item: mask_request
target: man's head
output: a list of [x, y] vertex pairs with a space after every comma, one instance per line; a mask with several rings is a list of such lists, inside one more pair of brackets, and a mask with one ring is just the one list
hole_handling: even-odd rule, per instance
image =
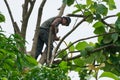
[[71, 21], [70, 17], [62, 17], [62, 25], [63, 25], [70, 26], [68, 25], [72, 22]]

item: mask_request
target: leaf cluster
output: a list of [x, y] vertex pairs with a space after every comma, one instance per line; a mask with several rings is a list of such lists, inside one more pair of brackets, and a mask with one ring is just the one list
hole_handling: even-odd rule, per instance
[[26, 54], [21, 51], [20, 52], [20, 47], [23, 47], [24, 45], [24, 40], [18, 35], [17, 34], [11, 35], [8, 37], [7, 38], [5, 34], [4, 36], [4, 33], [1, 29], [0, 34], [0, 80], [69, 80], [69, 77], [67, 77], [66, 72], [62, 70], [63, 69], [56, 67], [58, 68], [50, 68], [39, 65], [35, 59], [30, 56]]
[[[93, 25], [94, 31], [92, 32], [96, 35], [97, 39], [97, 42], [95, 43], [88, 43], [87, 41], [83, 41], [84, 39], [79, 40], [75, 42], [70, 42], [67, 47], [67, 48], [64, 49], [59, 51], [60, 55], [59, 53], [58, 58], [62, 58], [61, 63], [63, 65], [64, 62], [64, 67], [66, 66], [69, 70], [73, 70], [78, 72], [80, 75], [81, 79], [85, 80], [87, 76], [93, 75], [94, 77], [96, 76], [98, 71], [101, 70], [105, 71], [104, 72], [100, 77], [109, 77], [114, 79], [117, 80], [119, 79], [120, 72], [119, 67], [120, 69], [120, 14], [119, 12], [114, 15], [112, 15], [108, 16], [108, 12], [111, 10], [117, 9], [116, 8], [116, 6], [114, 0], [94, 0], [96, 1], [90, 0], [85, 0], [85, 2], [84, 4], [79, 2], [78, 4], [77, 0], [64, 0], [62, 1], [68, 5], [68, 6], [75, 5], [73, 6], [77, 9], [69, 16], [74, 17], [77, 15], [77, 17], [83, 18], [87, 17], [86, 22], [94, 24]], [[106, 22], [106, 19], [109, 19], [113, 17], [117, 17], [116, 18], [115, 22], [111, 23]], [[93, 38], [96, 36], [92, 37], [86, 38], [86, 40], [89, 39]], [[63, 61], [67, 61], [67, 63], [66, 63]], [[77, 56], [72, 56], [75, 55]], [[104, 63], [104, 67], [103, 65]]]

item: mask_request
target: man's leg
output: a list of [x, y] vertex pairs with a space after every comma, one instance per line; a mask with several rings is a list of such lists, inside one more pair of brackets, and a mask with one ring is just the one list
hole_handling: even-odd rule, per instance
[[39, 35], [38, 41], [37, 45], [38, 43], [36, 50], [35, 58], [36, 60], [41, 53], [42, 55], [42, 51], [44, 44], [44, 43], [41, 39]]
[[[43, 37], [42, 35], [43, 38], [42, 39], [46, 45], [46, 50], [45, 48], [47, 57], [49, 56], [49, 61], [51, 59], [52, 55], [53, 46], [53, 42], [52, 38], [53, 37], [49, 38], [50, 34], [49, 31], [45, 30], [45, 33]], [[50, 39], [50, 40], [49, 41], [49, 39]], [[50, 42], [50, 43], [49, 44], [49, 42]], [[48, 50], [48, 48], [49, 48], [49, 49]]]

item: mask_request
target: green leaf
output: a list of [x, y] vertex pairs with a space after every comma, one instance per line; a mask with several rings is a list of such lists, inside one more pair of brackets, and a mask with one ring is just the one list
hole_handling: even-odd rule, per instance
[[73, 61], [75, 64], [76, 65], [80, 66], [81, 67], [85, 66], [83, 65], [85, 64], [83, 59], [78, 58], [78, 59], [73, 60]]
[[84, 50], [87, 45], [88, 47], [88, 43], [84, 41], [83, 42], [79, 42], [76, 46], [76, 49], [79, 50]]
[[120, 13], [119, 11], [116, 15], [119, 17], [120, 17]]
[[108, 5], [110, 10], [116, 9], [116, 6], [114, 0], [109, 0]]
[[25, 61], [23, 61], [27, 64], [28, 64], [29, 67], [32, 67], [37, 65], [38, 64], [36, 60], [30, 56], [28, 55], [24, 55], [25, 60], [24, 58]]
[[103, 26], [100, 27], [95, 29], [94, 32], [96, 34], [100, 34], [105, 33], [105, 30]]
[[98, 42], [101, 42], [103, 40], [103, 36], [99, 36], [98, 38]]
[[94, 33], [96, 34], [100, 34], [105, 32], [105, 28], [103, 23], [101, 22], [97, 22], [92, 26], [95, 28]]
[[105, 44], [110, 43], [112, 40], [111, 35], [106, 35], [105, 37], [104, 35], [103, 41]]
[[115, 33], [111, 35], [111, 37], [113, 40], [113, 42], [116, 42], [118, 40], [119, 34], [117, 33]]
[[88, 6], [92, 4], [94, 2], [91, 0], [86, 0], [86, 2]]
[[98, 4], [96, 8], [96, 13], [99, 14], [103, 14], [101, 15], [106, 16], [108, 12], [108, 8], [106, 6], [102, 4]]
[[95, 20], [101, 20], [101, 15], [99, 14], [95, 14]]
[[[97, 56], [96, 52], [95, 54], [92, 54], [88, 56], [86, 57], [88, 58], [84, 57], [84, 60], [86, 64], [90, 64], [93, 63], [96, 58], [96, 54]], [[86, 54], [86, 53], [87, 52], [83, 53]], [[86, 56], [85, 54], [84, 56]]]
[[58, 51], [60, 52], [58, 56], [58, 58], [61, 58], [67, 54], [67, 51], [63, 51], [62, 50]]
[[114, 0], [103, 0], [105, 3], [106, 1], [106, 3], [109, 7], [110, 10], [116, 9], [116, 6]]
[[120, 78], [116, 75], [110, 72], [104, 72], [99, 76], [102, 77], [107, 77], [111, 78], [115, 80], [120, 80]]
[[65, 69], [67, 69], [68, 68], [67, 63], [68, 62], [63, 61], [59, 64], [60, 68]]
[[86, 16], [91, 15], [91, 12], [89, 11], [85, 11], [84, 14]]
[[67, 5], [70, 6], [74, 3], [74, 0], [67, 0]]
[[94, 20], [93, 16], [90, 11], [85, 11], [84, 14], [86, 16], [90, 16], [85, 20], [90, 23], [93, 21], [93, 18]]
[[103, 26], [105, 25], [101, 22], [96, 22], [93, 26], [95, 28], [97, 28]]
[[1, 80], [8, 80], [8, 78], [4, 77], [3, 76]]
[[88, 23], [92, 23], [93, 21], [93, 15], [91, 15], [91, 16], [86, 19], [86, 20]]
[[82, 10], [82, 9], [86, 9], [86, 5], [82, 4], [79, 4], [75, 5], [76, 8]]
[[[69, 51], [74, 51], [75, 48], [73, 44], [69, 49]], [[72, 44], [72, 43], [71, 41], [68, 45], [68, 46]]]
[[81, 11], [81, 9], [78, 9], [72, 12], [74, 14]]
[[82, 57], [86, 57], [87, 55], [87, 51], [85, 50], [81, 50], [81, 55]]
[[94, 50], [94, 47], [92, 46], [87, 46], [85, 49], [85, 50], [90, 52], [90, 51]]
[[63, 3], [68, 4], [66, 5], [71, 6], [74, 2], [74, 0], [63, 0]]
[[0, 22], [4, 22], [5, 20], [5, 16], [0, 13]]
[[115, 26], [119, 31], [120, 29], [120, 17], [118, 17], [117, 21], [115, 22]]
[[13, 67], [15, 62], [14, 60], [10, 59], [6, 59], [5, 62], [6, 63], [10, 66]]
[[110, 1], [108, 0], [101, 0], [107, 3]]

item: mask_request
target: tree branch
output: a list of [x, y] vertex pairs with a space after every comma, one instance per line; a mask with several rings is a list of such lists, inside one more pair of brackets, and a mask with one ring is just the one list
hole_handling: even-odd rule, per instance
[[[101, 22], [106, 25], [113, 29], [115, 29], [115, 28], [106, 22], [104, 21], [107, 19], [112, 17], [116, 17], [116, 15], [111, 15], [107, 16], [101, 19]], [[66, 16], [75, 17], [79, 17], [84, 18], [85, 16], [84, 15], [74, 14], [69, 14]], [[95, 17], [94, 18], [95, 20]]]
[[103, 20], [113, 17], [116, 17], [118, 15], [111, 15], [104, 17]]
[[[29, 18], [33, 9], [34, 5], [34, 4], [36, 0], [34, 0], [31, 4], [29, 1], [30, 0], [25, 0], [25, 2], [23, 8], [23, 18], [21, 30], [21, 34], [24, 39], [25, 39], [26, 35], [26, 32]], [[30, 3], [30, 7], [28, 10], [28, 4], [29, 3]]]
[[113, 29], [116, 29], [114, 27], [106, 22], [102, 19], [101, 22], [109, 27]]
[[60, 11], [58, 15], [58, 16], [62, 16], [64, 12], [66, 5], [64, 2], [60, 8]]
[[115, 28], [106, 22], [104, 21], [107, 19], [112, 17], [116, 17], [118, 15], [110, 15], [108, 16], [107, 16], [102, 19], [101, 20], [102, 23], [108, 26], [113, 29], [115, 29]]
[[80, 17], [84, 18], [85, 16], [84, 15], [74, 14], [67, 14], [67, 16], [74, 17]]
[[[112, 47], [116, 47], [115, 46], [114, 44], [109, 44], [104, 46], [103, 46], [95, 49], [89, 52], [89, 56], [90, 55], [92, 55], [90, 53], [94, 53], [101, 50], [112, 46]], [[76, 58], [81, 57], [81, 55], [77, 55], [77, 56], [71, 58], [67, 58], [67, 59], [65, 57], [61, 59], [63, 60], [68, 60], [66, 61], [76, 59]], [[80, 52], [80, 51], [79, 50], [79, 52]]]
[[[86, 40], [97, 37], [101, 36], [106, 35], [117, 33], [118, 32], [109, 32], [111, 33], [107, 33], [98, 35], [85, 38], [77, 40], [76, 41], [72, 43], [64, 49], [58, 53], [58, 54], [65, 51], [70, 48], [70, 47], [76, 43], [81, 41]], [[63, 57], [64, 59], [68, 54]], [[57, 54], [56, 57], [58, 56]], [[76, 52], [78, 52], [77, 50]]]
[[31, 54], [34, 58], [35, 56], [35, 55], [37, 44], [38, 37], [40, 28], [39, 26], [40, 26], [42, 14], [44, 6], [47, 0], [43, 0], [39, 7], [38, 12], [37, 20], [35, 32], [33, 40], [33, 43], [31, 51]]
[[[112, 47], [116, 47], [117, 46], [113, 44], [110, 44], [103, 46], [95, 49], [91, 51], [89, 51], [89, 56], [90, 55], [92, 55], [90, 53], [94, 53], [101, 50], [112, 46]], [[66, 58], [67, 55], [62, 58], [62, 60], [58, 60], [54, 62], [58, 64], [63, 61], [67, 61], [74, 60], [74, 59], [82, 57], [80, 53], [79, 55], [69, 58]], [[79, 51], [74, 51], [76, 52], [81, 52]], [[75, 52], [73, 51], [72, 51], [73, 54]], [[70, 53], [71, 53], [72, 52], [70, 52]]]
[[23, 10], [22, 17], [24, 18], [25, 17], [28, 10], [28, 6], [29, 0], [24, 0], [24, 4], [22, 6]]
[[11, 10], [7, 1], [8, 0], [4, 0], [5, 3], [9, 13], [12, 23], [12, 24], [14, 28], [14, 33], [15, 33], [19, 34], [20, 32], [19, 28], [17, 24], [14, 20]]

